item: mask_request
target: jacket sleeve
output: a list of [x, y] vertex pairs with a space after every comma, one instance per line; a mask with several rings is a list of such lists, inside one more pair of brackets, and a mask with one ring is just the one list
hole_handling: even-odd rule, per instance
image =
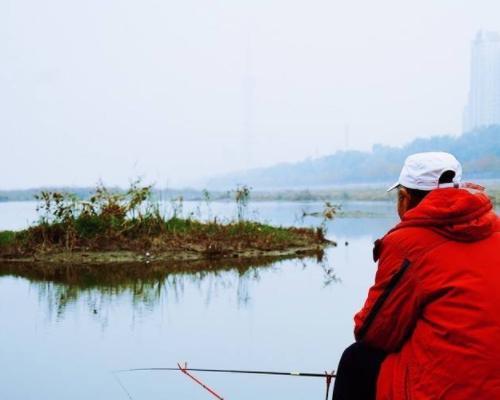
[[394, 241], [387, 238], [383, 243], [374, 285], [369, 289], [368, 296], [363, 307], [355, 316], [355, 328], [354, 332], [356, 340], [387, 352], [397, 352], [412, 332], [419, 313], [419, 299], [417, 283], [411, 262], [398, 247]]

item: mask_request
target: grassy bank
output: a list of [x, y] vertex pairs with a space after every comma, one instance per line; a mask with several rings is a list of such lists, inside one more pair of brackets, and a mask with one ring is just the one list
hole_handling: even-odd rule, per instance
[[6, 231], [0, 232], [0, 260], [26, 260], [66, 263], [70, 262], [89, 263], [100, 263], [138, 261], [192, 260], [216, 258], [249, 258], [286, 256], [321, 251], [328, 243], [321, 228], [277, 227], [245, 220], [245, 210], [248, 200], [249, 192], [247, 188], [239, 188], [234, 193], [234, 200], [237, 205], [237, 216], [233, 221], [221, 222], [215, 218], [207, 222], [180, 217], [181, 204], [173, 205], [170, 215], [160, 212], [159, 204], [151, 201], [151, 186], [140, 186], [135, 182], [127, 192], [119, 193], [109, 191], [100, 185], [88, 200], [82, 200], [71, 194], [55, 192], [43, 192], [38, 196], [40, 219], [34, 226], [19, 232]]

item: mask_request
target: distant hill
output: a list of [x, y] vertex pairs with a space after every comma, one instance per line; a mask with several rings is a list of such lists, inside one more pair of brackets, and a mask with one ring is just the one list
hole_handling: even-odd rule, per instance
[[212, 188], [232, 188], [239, 184], [245, 184], [257, 188], [288, 188], [318, 186], [354, 183], [382, 183], [393, 181], [399, 174], [402, 164], [407, 156], [413, 153], [428, 151], [445, 151], [453, 153], [462, 163], [464, 168], [464, 176], [470, 178], [500, 178], [500, 125], [496, 125], [467, 133], [457, 137], [447, 135], [415, 140], [402, 147], [393, 147], [376, 144], [370, 152], [354, 151], [339, 151], [331, 155], [315, 159], [309, 159], [295, 163], [282, 163], [271, 167], [254, 169], [215, 177], [209, 180], [207, 187]]
[[[328, 156], [315, 159], [309, 159], [295, 163], [284, 163], [269, 167], [237, 172], [212, 178], [204, 186], [210, 190], [210, 199], [228, 199], [232, 196], [227, 191], [245, 183], [257, 191], [273, 191], [277, 189], [301, 189], [296, 193], [287, 193], [268, 195], [254, 193], [253, 198], [270, 199], [313, 199], [332, 196], [331, 192], [321, 192], [299, 191], [306, 188], [313, 190], [331, 189], [331, 186], [354, 184], [386, 184], [395, 180], [405, 159], [409, 154], [425, 151], [447, 151], [453, 153], [463, 163], [465, 179], [500, 179], [500, 126], [496, 125], [459, 136], [438, 136], [425, 139], [417, 139], [402, 147], [393, 147], [375, 144], [370, 152], [355, 151], [340, 151]], [[95, 188], [91, 187], [41, 187], [21, 190], [0, 190], [0, 202], [34, 200], [34, 196], [43, 190], [70, 192], [83, 199], [88, 198]], [[170, 199], [182, 196], [184, 200], [203, 200], [205, 195], [201, 190], [186, 188], [159, 188], [154, 190], [155, 197], [162, 199]], [[126, 189], [111, 186], [110, 191], [121, 192]]]

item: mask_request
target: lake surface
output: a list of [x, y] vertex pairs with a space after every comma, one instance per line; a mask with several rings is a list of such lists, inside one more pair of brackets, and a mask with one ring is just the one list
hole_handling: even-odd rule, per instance
[[[0, 280], [0, 399], [95, 399], [120, 400], [129, 398], [111, 374], [112, 370], [143, 367], [174, 367], [177, 362], [187, 361], [190, 367], [316, 372], [335, 369], [342, 350], [353, 341], [353, 315], [361, 306], [374, 276], [375, 266], [371, 258], [372, 243], [397, 221], [392, 203], [351, 202], [342, 205], [348, 216], [328, 222], [328, 238], [338, 241], [338, 246], [327, 250], [325, 259], [320, 262], [314, 259], [282, 261], [263, 267], [225, 269], [202, 273], [177, 272], [154, 280], [126, 279], [89, 279], [52, 282], [37, 278], [3, 273]], [[278, 377], [198, 373], [197, 375], [227, 399], [324, 399], [324, 380], [316, 378]], [[179, 372], [135, 372], [119, 374], [119, 378], [133, 399], [211, 399], [210, 395]], [[322, 211], [322, 203], [293, 203], [267, 202], [250, 204], [247, 217], [281, 225], [318, 226], [322, 220], [301, 217], [303, 211]], [[22, 229], [36, 219], [35, 203], [0, 203], [0, 229]], [[203, 218], [217, 216], [229, 219], [237, 214], [233, 203], [187, 203], [183, 205], [183, 213]], [[357, 210], [369, 212], [366, 217], [347, 217]]]

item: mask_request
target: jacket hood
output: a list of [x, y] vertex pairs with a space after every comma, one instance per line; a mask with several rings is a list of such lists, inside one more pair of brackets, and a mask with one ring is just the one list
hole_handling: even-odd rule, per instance
[[426, 196], [418, 206], [405, 213], [401, 222], [393, 230], [405, 227], [426, 227], [452, 240], [467, 242], [482, 240], [493, 234], [499, 228], [498, 218], [493, 209], [493, 204], [487, 195], [482, 191], [463, 189], [448, 188], [434, 190]]

